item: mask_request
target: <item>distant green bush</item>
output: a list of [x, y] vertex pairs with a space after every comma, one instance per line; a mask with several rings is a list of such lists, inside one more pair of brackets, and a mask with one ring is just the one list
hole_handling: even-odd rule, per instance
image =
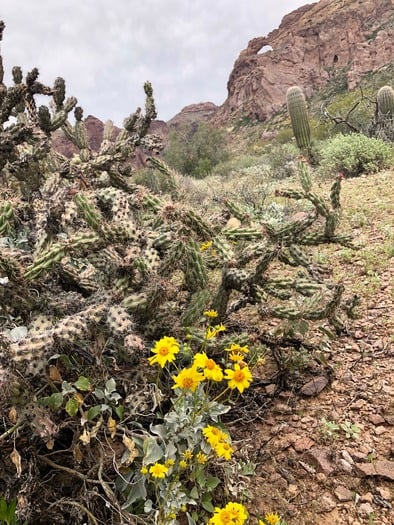
[[347, 135], [339, 134], [323, 143], [323, 147], [319, 151], [319, 162], [320, 166], [319, 171], [322, 175], [341, 172], [347, 177], [356, 177], [366, 173], [373, 173], [390, 166], [394, 159], [394, 146], [379, 139], [371, 138], [361, 134], [351, 134]]
[[227, 135], [225, 131], [217, 128], [210, 123], [202, 122], [201, 123], [188, 125], [178, 128], [170, 133], [169, 138], [168, 145], [164, 153], [165, 160], [169, 166], [177, 170], [185, 175], [189, 175], [198, 178], [203, 178], [210, 174], [215, 166], [221, 162], [227, 159], [229, 155], [227, 147]]

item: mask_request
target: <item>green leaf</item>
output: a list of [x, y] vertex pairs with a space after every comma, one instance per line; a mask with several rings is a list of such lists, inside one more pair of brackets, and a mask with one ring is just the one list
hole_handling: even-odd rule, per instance
[[194, 500], [198, 500], [199, 498], [199, 492], [196, 486], [195, 486], [191, 489], [190, 493], [190, 497], [194, 499]]
[[188, 512], [186, 515], [187, 516], [188, 524], [189, 525], [197, 525], [196, 521], [193, 518]]
[[114, 408], [114, 412], [115, 412], [119, 419], [120, 420], [124, 419], [123, 418], [125, 409], [123, 405], [120, 405]]
[[111, 393], [115, 391], [116, 389], [116, 383], [114, 379], [112, 378], [108, 380], [105, 385], [105, 389], [106, 393]]
[[196, 481], [201, 488], [202, 486], [202, 488], [206, 486], [207, 479], [206, 478], [205, 473], [202, 469], [202, 471], [198, 472], [196, 477]]
[[58, 392], [54, 393], [50, 396], [44, 397], [39, 400], [39, 402], [41, 405], [49, 407], [50, 409], [55, 411], [61, 407], [63, 403], [63, 395], [61, 392]]
[[214, 512], [214, 506], [212, 503], [212, 498], [210, 494], [209, 493], [205, 493], [202, 497], [201, 504], [204, 509], [211, 513]]
[[76, 391], [74, 387], [69, 383], [67, 381], [63, 381], [62, 384], [62, 393], [63, 395], [75, 393]]
[[79, 390], [82, 391], [90, 391], [92, 387], [92, 386], [89, 379], [84, 376], [80, 376], [77, 381], [72, 384]]
[[131, 505], [136, 501], [141, 500], [145, 500], [147, 495], [144, 478], [141, 477], [137, 482], [132, 482], [131, 489], [124, 504], [122, 505], [122, 509], [131, 512]]
[[221, 481], [219, 478], [215, 477], [208, 477], [206, 480], [206, 484], [207, 488], [211, 489], [211, 490], [216, 488], [220, 483]]
[[7, 516], [8, 520], [6, 520], [9, 525], [13, 525], [17, 523], [16, 518], [16, 512], [17, 500], [15, 497], [8, 505], [8, 509]]
[[89, 409], [87, 413], [87, 419], [90, 421], [94, 419], [101, 413], [102, 409], [101, 405], [97, 405], [90, 408]]
[[163, 451], [154, 438], [149, 437], [144, 440], [143, 447], [144, 457], [145, 455], [144, 462], [146, 465], [154, 463], [160, 460], [164, 455]]
[[5, 520], [7, 516], [7, 510], [8, 508], [7, 503], [3, 497], [0, 497], [0, 518], [1, 520]]
[[242, 465], [241, 472], [241, 474], [248, 476], [250, 476], [255, 475], [256, 471], [255, 472], [256, 466], [256, 465], [252, 463], [249, 462]]
[[79, 405], [79, 404], [77, 400], [73, 398], [70, 398], [67, 402], [65, 408], [66, 412], [72, 417], [76, 415], [78, 411]]

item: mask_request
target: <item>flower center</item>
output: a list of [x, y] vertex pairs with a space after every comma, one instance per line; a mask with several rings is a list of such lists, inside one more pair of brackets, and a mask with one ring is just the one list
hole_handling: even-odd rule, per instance
[[169, 354], [169, 348], [164, 346], [160, 348], [160, 354], [163, 356], [165, 356]]
[[212, 359], [208, 359], [206, 362], [206, 368], [210, 369], [208, 370], [213, 370], [215, 367], [215, 363]]
[[242, 382], [244, 380], [245, 376], [243, 371], [241, 370], [236, 370], [233, 377], [234, 381], [238, 382]]
[[186, 388], [191, 388], [193, 385], [193, 380], [190, 378], [185, 378], [183, 381], [183, 387]]
[[223, 511], [220, 514], [220, 518], [223, 523], [229, 523], [232, 521], [232, 517], [230, 512], [225, 510], [221, 510]]

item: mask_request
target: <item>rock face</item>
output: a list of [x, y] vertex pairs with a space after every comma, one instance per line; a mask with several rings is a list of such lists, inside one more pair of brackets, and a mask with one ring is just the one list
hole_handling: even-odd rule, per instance
[[209, 121], [213, 119], [219, 108], [218, 106], [211, 102], [201, 102], [203, 103], [193, 104], [185, 107], [166, 124], [170, 127], [179, 127], [186, 124], [196, 123], [202, 121]]
[[284, 17], [279, 27], [266, 36], [252, 39], [246, 49], [242, 51], [236, 61], [228, 82], [228, 97], [214, 117], [217, 122], [225, 121], [232, 117], [245, 116], [260, 120], [266, 120], [284, 104], [286, 91], [291, 86], [296, 84], [303, 88], [307, 96], [324, 86], [331, 78], [339, 74], [344, 74], [349, 89], [355, 88], [364, 74], [378, 69], [393, 62], [394, 52], [394, 0], [321, 0], [318, 2], [303, 6]]

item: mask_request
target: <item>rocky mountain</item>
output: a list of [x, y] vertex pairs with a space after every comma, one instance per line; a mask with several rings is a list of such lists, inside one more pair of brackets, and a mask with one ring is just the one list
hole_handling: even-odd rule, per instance
[[215, 115], [215, 121], [220, 123], [233, 117], [246, 116], [259, 120], [266, 120], [284, 104], [286, 91], [292, 85], [297, 84], [303, 88], [307, 96], [320, 89], [336, 75], [343, 75], [349, 89], [355, 88], [366, 73], [375, 71], [393, 62], [394, 56], [394, 0], [321, 0], [315, 3], [306, 5], [292, 12], [284, 17], [279, 27], [267, 35], [252, 39], [236, 60], [228, 82], [228, 98]]
[[[349, 89], [357, 87], [364, 75], [394, 63], [394, 0], [321, 0], [296, 9], [284, 17], [279, 27], [267, 35], [252, 39], [236, 60], [228, 82], [228, 96], [223, 105], [219, 107], [209, 101], [187, 106], [166, 123], [158, 120], [153, 122], [150, 132], [162, 137], [165, 143], [170, 128], [201, 121], [212, 121], [220, 124], [233, 118], [244, 116], [263, 121], [268, 119], [284, 105], [287, 88], [296, 84], [302, 87], [308, 97], [336, 77], [342, 76]], [[85, 119], [91, 148], [97, 151], [103, 136], [103, 123], [95, 117], [89, 116]], [[70, 158], [77, 150], [60, 130], [54, 140], [56, 149]], [[138, 148], [134, 163], [138, 168], [144, 165], [144, 152]], [[115, 128], [115, 135], [120, 130]]]
[[219, 108], [220, 107], [211, 102], [203, 102], [201, 103], [189, 105], [185, 107], [166, 124], [170, 127], [178, 127], [187, 124], [203, 121], [208, 121], [212, 120], [215, 116]]

